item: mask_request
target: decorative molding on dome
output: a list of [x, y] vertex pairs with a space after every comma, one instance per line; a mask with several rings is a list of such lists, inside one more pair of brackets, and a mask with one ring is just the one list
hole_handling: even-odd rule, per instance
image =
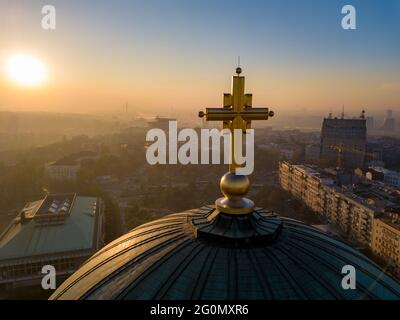
[[245, 245], [258, 245], [256, 244], [266, 245], [270, 244], [274, 241], [282, 227], [282, 222], [279, 218], [271, 216], [272, 212], [265, 213], [265, 211], [254, 211], [250, 214], [239, 216], [235, 216], [223, 213], [216, 209], [215, 209], [206, 212], [197, 217], [188, 217], [190, 226], [191, 226], [196, 237], [200, 239], [211, 239], [222, 242], [226, 245], [232, 246]]

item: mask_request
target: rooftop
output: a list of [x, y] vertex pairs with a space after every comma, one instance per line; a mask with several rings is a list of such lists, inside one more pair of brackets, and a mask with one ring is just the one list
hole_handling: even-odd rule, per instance
[[379, 181], [360, 182], [356, 185], [347, 185], [339, 186], [332, 183], [334, 179], [335, 175], [340, 175], [340, 172], [333, 168], [322, 169], [314, 165], [299, 165], [287, 163], [289, 165], [295, 168], [299, 171], [309, 176], [317, 178], [326, 186], [345, 196], [349, 200], [354, 201], [375, 212], [382, 212], [389, 208], [397, 207], [400, 202], [399, 190], [384, 183]]
[[324, 125], [334, 126], [335, 127], [339, 127], [358, 126], [365, 126], [365, 122], [366, 120], [362, 118], [354, 118], [350, 119], [346, 118], [340, 118], [334, 117], [336, 118], [324, 118]]
[[322, 170], [322, 169], [315, 165], [305, 164], [295, 165], [297, 164], [289, 164], [288, 162], [289, 165], [306, 174], [313, 177], [320, 179], [323, 184], [328, 185], [333, 185], [333, 181], [335, 176], [334, 174], [326, 170]]
[[83, 151], [69, 155], [49, 164], [49, 166], [69, 166], [78, 165], [80, 160], [84, 158], [90, 158], [94, 157], [98, 154], [97, 153], [93, 151]]
[[[48, 254], [53, 254], [83, 250], [92, 249], [94, 245], [96, 218], [96, 212], [98, 205], [98, 199], [93, 197], [83, 197], [72, 194], [66, 195], [51, 195], [42, 200], [37, 201], [27, 204], [18, 217], [14, 219], [4, 232], [0, 236], [0, 264], [6, 260], [15, 259], [29, 259], [30, 257]], [[61, 223], [43, 223], [42, 216], [53, 217], [60, 215], [65, 215], [67, 211], [68, 216], [63, 219]], [[65, 201], [60, 201], [54, 213], [48, 210], [54, 208], [54, 200], [71, 200], [71, 204], [69, 209], [65, 212]]]
[[400, 231], [400, 222], [397, 217], [397, 219], [393, 219], [392, 217], [386, 215], [379, 218], [379, 220], [380, 220], [394, 229]]

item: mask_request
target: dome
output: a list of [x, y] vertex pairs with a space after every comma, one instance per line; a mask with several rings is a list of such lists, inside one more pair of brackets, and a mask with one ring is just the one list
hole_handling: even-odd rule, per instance
[[[389, 277], [373, 262], [344, 243], [327, 235], [312, 227], [295, 220], [278, 216], [268, 210], [257, 208], [249, 214], [241, 216], [221, 213], [212, 205], [168, 216], [143, 225], [109, 244], [88, 260], [81, 268], [62, 284], [50, 299], [189, 299], [343, 299], [400, 299], [400, 285]], [[344, 276], [341, 272], [344, 265], [353, 265], [356, 270], [356, 289], [343, 290], [341, 283]]]

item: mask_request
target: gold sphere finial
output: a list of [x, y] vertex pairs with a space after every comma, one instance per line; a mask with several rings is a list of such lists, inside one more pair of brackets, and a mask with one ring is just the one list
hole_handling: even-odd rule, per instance
[[232, 172], [227, 172], [221, 179], [220, 184], [220, 188], [225, 198], [220, 198], [216, 200], [216, 208], [221, 212], [228, 214], [235, 214], [240, 215], [247, 214], [251, 213], [254, 209], [254, 202], [244, 197], [249, 190], [250, 186], [250, 182], [248, 177], [244, 175], [238, 175]]
[[228, 172], [221, 178], [220, 185], [221, 192], [230, 200], [235, 201], [242, 199], [246, 195], [249, 190], [250, 186], [250, 182], [248, 177], [244, 175], [237, 175], [233, 173]]

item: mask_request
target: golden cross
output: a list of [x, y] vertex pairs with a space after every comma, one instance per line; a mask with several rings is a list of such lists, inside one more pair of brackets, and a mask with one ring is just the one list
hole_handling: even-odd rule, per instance
[[252, 94], [245, 94], [245, 77], [240, 76], [242, 70], [239, 66], [236, 70], [237, 75], [233, 76], [232, 81], [232, 93], [224, 93], [223, 108], [207, 108], [206, 112], [200, 111], [199, 113], [199, 117], [203, 118], [205, 115], [206, 121], [223, 121], [223, 129], [229, 129], [231, 133], [231, 156], [232, 162], [229, 168], [230, 172], [234, 173], [237, 166], [239, 165], [235, 164], [234, 155], [234, 129], [241, 129], [243, 133], [246, 133], [246, 129], [251, 129], [251, 120], [266, 120], [270, 117], [274, 117], [274, 112], [269, 110], [268, 108], [252, 108]]

